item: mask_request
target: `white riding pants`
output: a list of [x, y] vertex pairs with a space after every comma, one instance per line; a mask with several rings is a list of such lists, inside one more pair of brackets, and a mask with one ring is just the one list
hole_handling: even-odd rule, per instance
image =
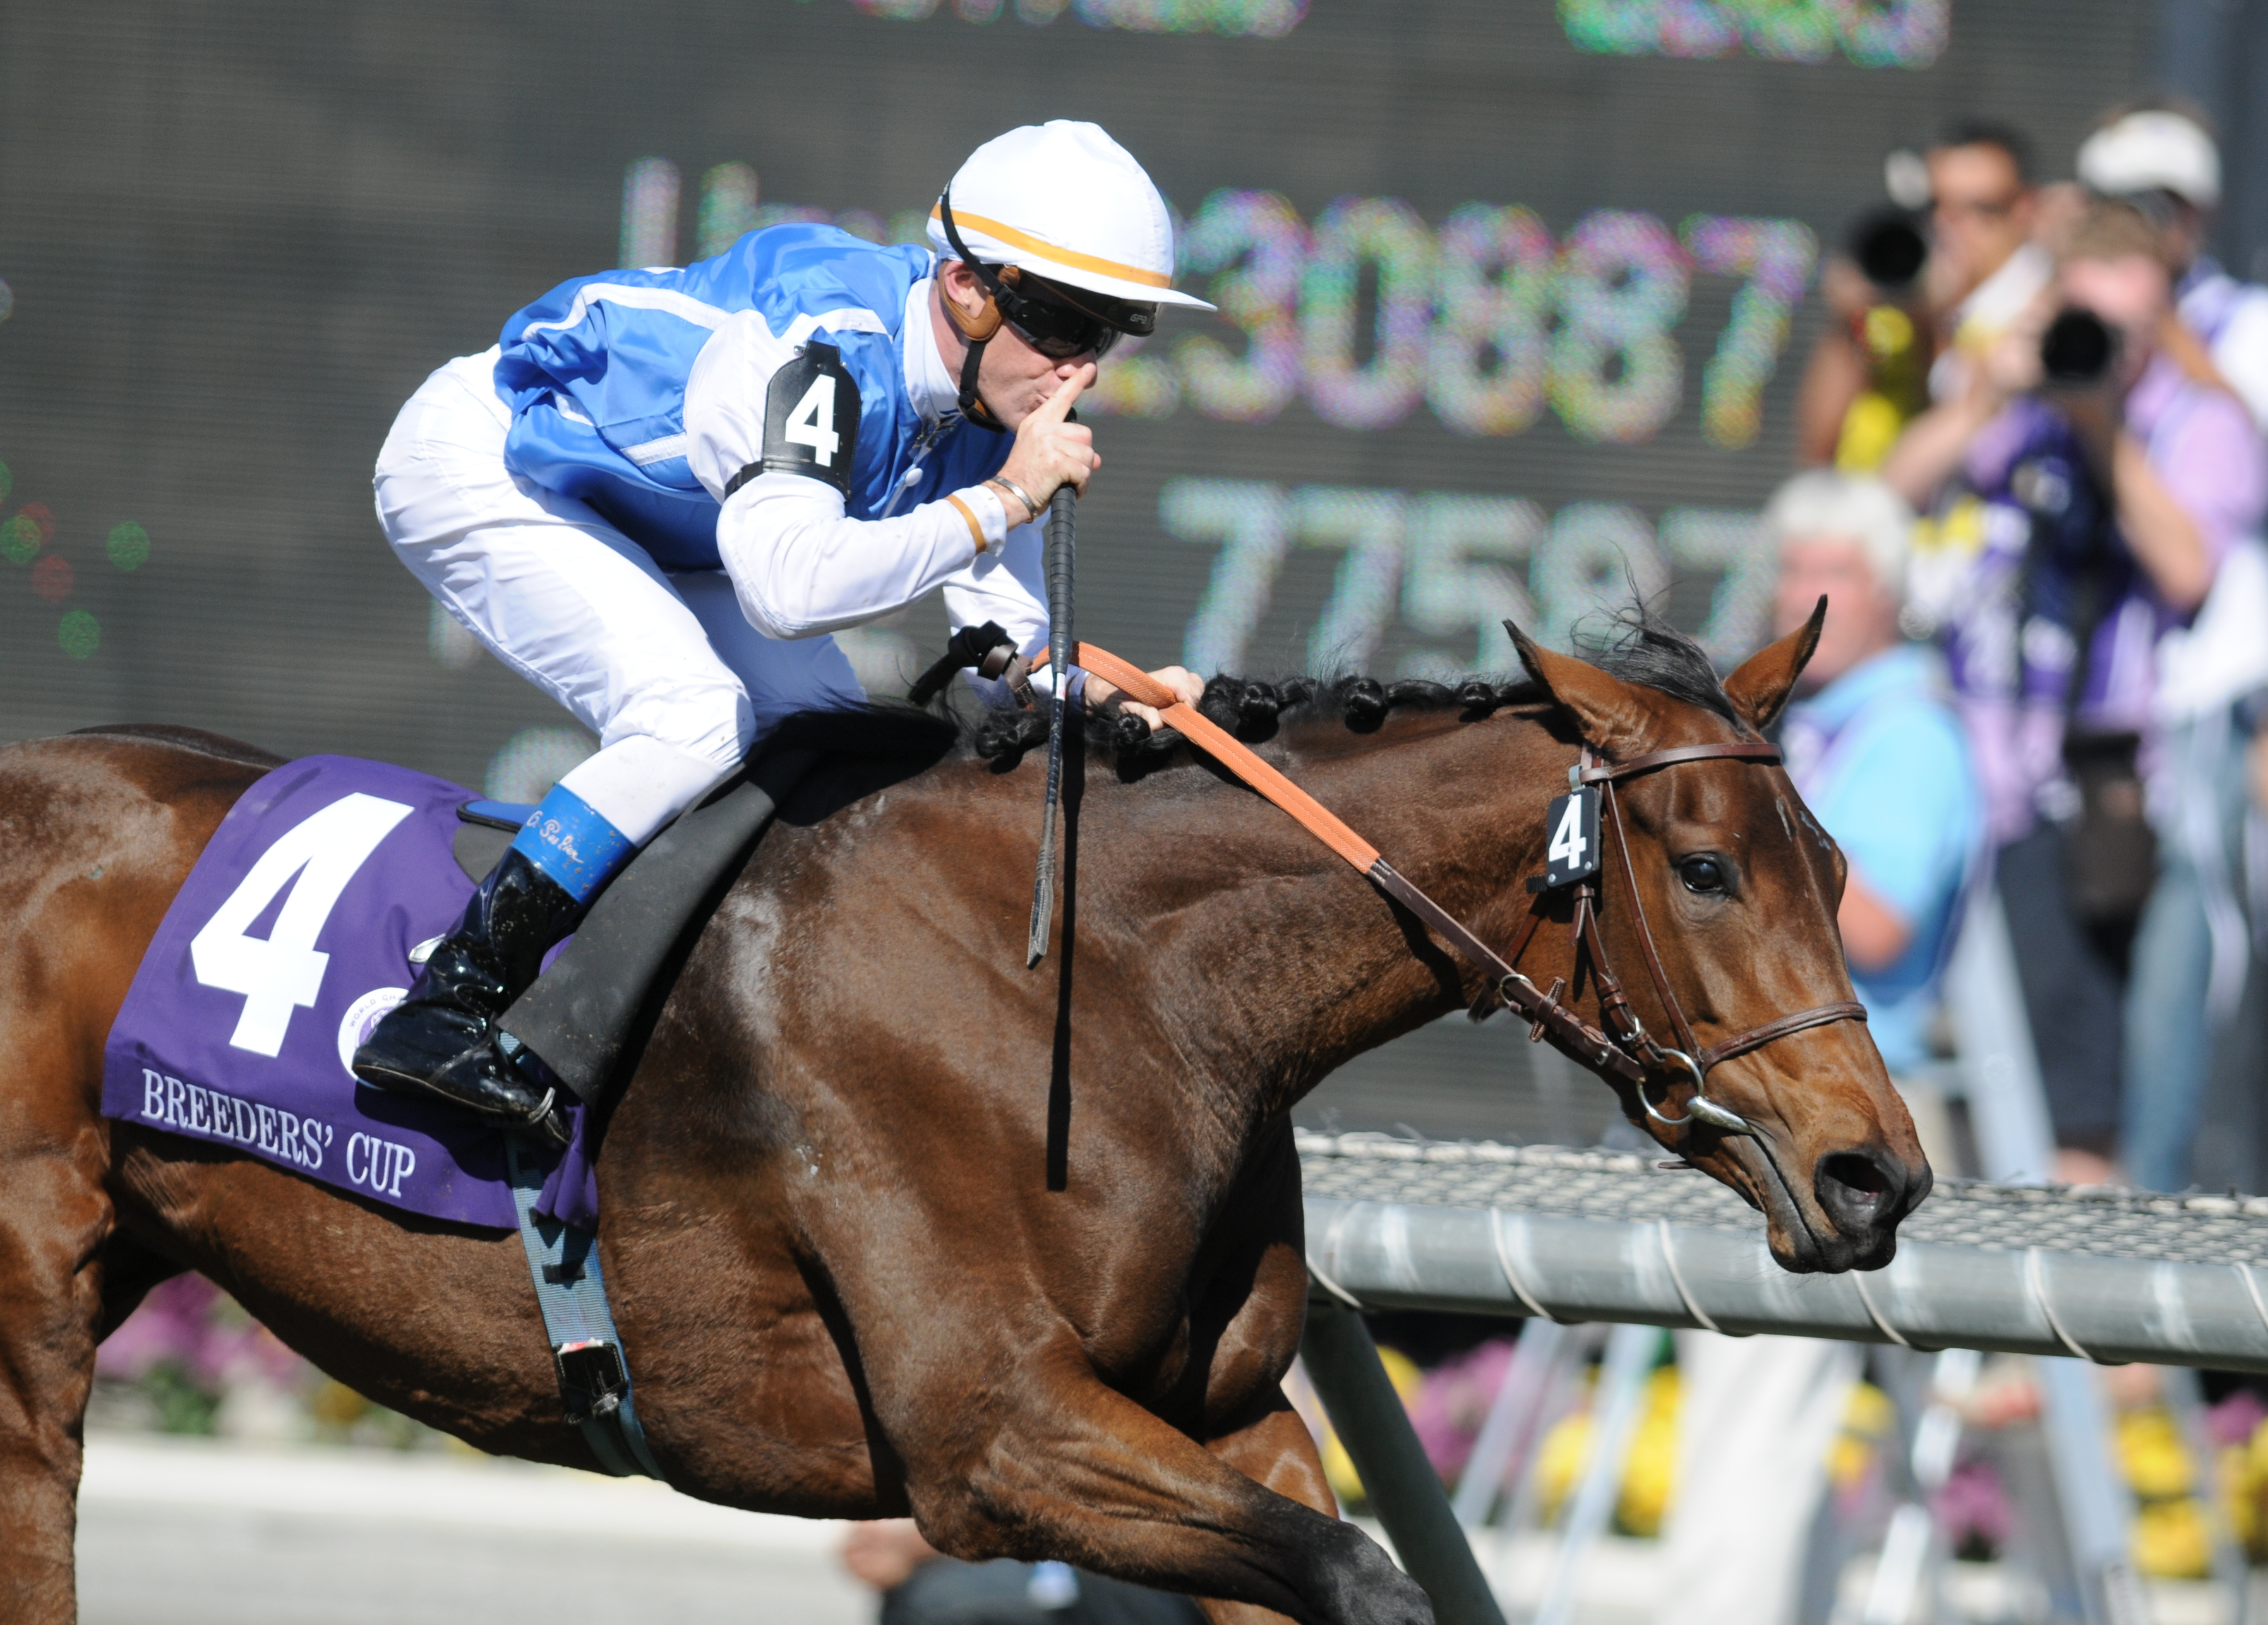
[[551, 695], [600, 739], [602, 750], [561, 781], [638, 844], [740, 761], [756, 739], [792, 712], [858, 705], [866, 696], [832, 637], [779, 641], [762, 636], [747, 621], [722, 571], [670, 572], [585, 504], [543, 489], [510, 472], [503, 459], [510, 412], [493, 387], [494, 349], [451, 362], [431, 376], [400, 412], [378, 460], [374, 484], [378, 517], [397, 556], [454, 617], [501, 661]]

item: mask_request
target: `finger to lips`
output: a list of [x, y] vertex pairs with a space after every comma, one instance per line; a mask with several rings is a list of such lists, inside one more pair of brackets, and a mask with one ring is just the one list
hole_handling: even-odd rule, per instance
[[1046, 422], [1063, 423], [1081, 393], [1094, 380], [1098, 371], [1089, 363], [1060, 384], [1034, 415]]

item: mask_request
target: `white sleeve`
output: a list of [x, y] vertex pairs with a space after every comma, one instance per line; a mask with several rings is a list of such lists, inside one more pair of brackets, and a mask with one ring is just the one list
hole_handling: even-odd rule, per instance
[[2268, 291], [2249, 287], [2243, 291], [2212, 349], [2214, 364], [2246, 405], [2258, 424], [2268, 430]]
[[723, 504], [717, 528], [720, 557], [747, 620], [767, 636], [786, 639], [815, 636], [862, 623], [901, 609], [970, 567], [994, 557], [1007, 538], [1007, 509], [990, 488], [973, 487], [882, 521], [850, 518], [842, 495], [823, 481], [788, 473], [762, 473], [727, 496], [725, 490], [740, 472], [762, 460], [767, 390], [772, 373], [793, 354], [753, 311], [729, 319], [704, 346], [689, 375], [686, 401], [687, 453], [693, 474]]

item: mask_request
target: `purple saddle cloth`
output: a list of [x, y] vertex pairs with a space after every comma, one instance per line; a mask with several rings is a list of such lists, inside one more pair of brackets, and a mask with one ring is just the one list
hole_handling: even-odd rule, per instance
[[[518, 1228], [499, 1129], [444, 1104], [375, 1091], [352, 1077], [349, 1060], [378, 1018], [400, 1001], [418, 974], [412, 953], [456, 926], [474, 888], [452, 853], [460, 808], [475, 798], [462, 787], [399, 767], [343, 757], [313, 755], [275, 769], [255, 783], [229, 812], [196, 862], [144, 956], [107, 1042], [102, 1111], [107, 1116], [215, 1143], [372, 1201], [434, 1218], [506, 1230]], [[569, 1097], [574, 1142], [551, 1169], [537, 1211], [586, 1228], [596, 1225], [596, 1190], [582, 1106]]]

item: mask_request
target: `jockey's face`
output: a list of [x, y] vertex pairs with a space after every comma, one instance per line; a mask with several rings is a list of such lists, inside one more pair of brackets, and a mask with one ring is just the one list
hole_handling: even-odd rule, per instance
[[1078, 373], [1093, 359], [1092, 352], [1058, 362], [1040, 354], [1005, 323], [987, 347], [979, 368], [979, 393], [986, 404], [1007, 430], [1014, 430], [1038, 405], [1054, 395], [1060, 384]]
[[[977, 390], [984, 404], [1007, 430], [1015, 430], [1031, 412], [1094, 358], [1091, 352], [1057, 361], [1039, 353], [1005, 322], [1000, 324], [987, 343], [979, 368]], [[958, 261], [942, 261], [937, 284], [940, 300], [950, 300], [966, 321], [976, 323], [985, 311], [986, 294], [967, 266]], [[956, 379], [966, 354], [966, 342], [956, 325], [941, 318], [936, 325], [940, 352]]]

